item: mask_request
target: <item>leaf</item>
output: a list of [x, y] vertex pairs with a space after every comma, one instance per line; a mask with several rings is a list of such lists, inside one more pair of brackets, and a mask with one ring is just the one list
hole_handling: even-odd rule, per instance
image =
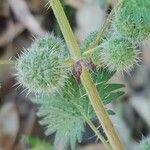
[[106, 84], [105, 90], [108, 92], [114, 91], [125, 87], [125, 85], [121, 84]]
[[[122, 89], [120, 88], [126, 87], [122, 84], [109, 84], [106, 82], [110, 80], [109, 79], [115, 74], [115, 70], [114, 72], [110, 72], [107, 68], [101, 68], [98, 72], [96, 76], [94, 73], [93, 78], [95, 80], [97, 89], [100, 95], [102, 100], [105, 105], [108, 104], [113, 101], [116, 100], [124, 94], [124, 92], [120, 91], [118, 91], [116, 90]], [[116, 93], [115, 91], [117, 91]]]
[[[84, 131], [84, 127], [86, 123], [84, 116], [91, 120], [97, 117], [96, 116], [96, 115], [91, 104], [84, 88], [82, 85], [78, 85], [75, 79], [74, 79], [72, 75], [68, 80], [64, 87], [59, 93], [51, 94], [46, 94], [48, 95], [42, 94], [36, 95], [36, 96], [32, 101], [37, 104], [39, 105], [39, 110], [37, 114], [41, 119], [40, 124], [46, 126], [46, 135], [49, 135], [53, 133], [56, 133], [55, 138], [55, 144], [56, 144], [62, 140], [63, 140], [64, 146], [62, 149], [63, 150], [67, 149], [68, 145], [70, 145], [72, 150], [76, 150], [75, 149], [76, 142], [81, 142], [82, 138], [82, 134]], [[107, 104], [115, 100], [123, 94], [123, 92], [119, 91], [118, 90], [124, 86], [120, 84], [108, 84], [107, 81], [113, 76], [115, 72], [111, 72], [111, 74], [106, 68], [104, 69], [102, 68], [95, 73], [91, 73], [92, 78], [94, 79], [95, 84], [98, 83], [96, 86], [104, 104]], [[107, 110], [110, 115], [114, 114], [111, 110]]]
[[98, 70], [97, 73], [93, 74], [93, 79], [94, 79], [96, 83], [106, 82], [110, 80], [110, 78], [117, 72], [113, 71], [110, 71], [106, 68], [102, 68]]
[[124, 95], [124, 92], [120, 91], [116, 92], [112, 93], [114, 92], [110, 93], [111, 94], [107, 97], [106, 97], [104, 101], [103, 101], [105, 105], [110, 103], [115, 100]]
[[65, 87], [64, 90], [59, 93], [55, 94], [43, 95], [38, 95], [37, 94], [36, 99], [33, 99], [33, 103], [40, 104], [39, 110], [37, 114], [39, 117], [43, 117], [40, 122], [41, 125], [47, 126], [46, 135], [49, 135], [56, 132], [55, 139], [55, 145], [62, 140], [63, 140], [64, 146], [62, 149], [66, 150], [68, 145], [70, 145], [73, 150], [75, 149], [76, 141], [81, 143], [82, 136], [82, 132], [84, 132], [84, 129], [85, 121], [79, 109], [79, 106], [83, 111], [90, 119], [93, 118], [93, 111], [88, 99], [85, 95], [84, 97], [85, 91], [82, 87], [78, 85], [73, 77], [71, 77]]

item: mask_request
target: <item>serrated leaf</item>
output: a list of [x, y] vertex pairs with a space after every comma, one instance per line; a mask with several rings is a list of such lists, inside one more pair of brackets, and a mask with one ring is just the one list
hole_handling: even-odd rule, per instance
[[[47, 127], [46, 134], [47, 135], [49, 135], [56, 132], [55, 139], [55, 144], [56, 144], [62, 140], [63, 140], [64, 146], [62, 149], [63, 150], [67, 149], [67, 146], [70, 145], [72, 150], [76, 149], [75, 148], [76, 142], [81, 142], [82, 136], [83, 131], [84, 133], [84, 126], [86, 122], [84, 117], [83, 114], [89, 118], [87, 119], [93, 119], [97, 116], [96, 115], [90, 102], [85, 90], [82, 85], [78, 85], [76, 81], [73, 77], [69, 77], [68, 81], [64, 87], [59, 93], [43, 95], [37, 95], [35, 100], [33, 98], [33, 102], [39, 105], [40, 105], [39, 110], [37, 114], [38, 116], [43, 118], [39, 123]], [[113, 76], [115, 72], [111, 72], [111, 73], [106, 69], [108, 68], [102, 68], [96, 72], [91, 74], [92, 78], [93, 78], [99, 93], [101, 97], [104, 104], [107, 104], [121, 96], [123, 92], [117, 90], [125, 86], [118, 84], [108, 84], [107, 81]], [[114, 113], [108, 109], [108, 113], [112, 115]]]
[[106, 84], [105, 90], [108, 92], [111, 92], [125, 87], [125, 85], [121, 84]]
[[114, 92], [110, 93], [111, 94], [107, 97], [106, 97], [104, 101], [103, 101], [105, 105], [110, 103], [115, 100], [124, 95], [124, 92], [120, 91], [116, 92], [112, 93]]
[[[43, 116], [43, 119], [41, 119], [40, 124], [45, 125], [47, 126], [46, 135], [49, 135], [56, 132], [55, 139], [55, 144], [57, 144], [62, 140], [63, 140], [64, 146], [62, 149], [66, 149], [66, 145], [67, 147], [70, 143], [73, 150], [74, 149], [75, 149], [74, 145], [76, 145], [76, 139], [79, 143], [81, 141], [82, 133], [84, 130], [84, 121], [81, 114], [80, 113], [76, 107], [72, 104], [70, 100], [66, 99], [63, 99], [63, 97], [59, 95], [49, 95], [45, 96], [40, 96], [36, 98], [40, 101], [41, 101], [41, 105], [38, 112], [38, 116]], [[71, 139], [71, 143], [69, 142]]]
[[[111, 77], [115, 74], [115, 72], [111, 72], [106, 68], [101, 68], [98, 72], [96, 76], [95, 74], [93, 75], [95, 80], [97, 89], [99, 92], [103, 102], [105, 103], [103, 104], [108, 104], [113, 101], [116, 100], [124, 94], [125, 93], [121, 91], [115, 92], [113, 91], [116, 91], [124, 87], [126, 87], [122, 84], [108, 84], [107, 81], [109, 81]], [[97, 79], [96, 77], [97, 75]]]
[[94, 81], [95, 79], [96, 84], [98, 84], [102, 82], [106, 82], [110, 80], [110, 78], [117, 72], [113, 71], [110, 71], [106, 68], [102, 68], [99, 70], [98, 71], [96, 74], [93, 74], [94, 79], [93, 77]]
[[40, 122], [41, 125], [45, 125], [47, 126], [46, 135], [49, 135], [56, 132], [55, 139], [55, 144], [58, 144], [62, 139], [65, 147], [61, 148], [65, 150], [68, 145], [70, 145], [72, 149], [75, 149], [76, 141], [81, 142], [82, 137], [82, 133], [84, 130], [85, 121], [82, 114], [81, 113], [78, 108], [79, 106], [83, 111], [89, 118], [93, 118], [93, 114], [95, 115], [87, 97], [88, 96], [84, 96], [85, 92], [84, 88], [83, 87], [78, 85], [73, 77], [71, 77], [68, 82], [65, 86], [64, 90], [63, 90], [59, 93], [55, 94], [43, 95], [39, 95], [32, 101], [34, 102], [41, 105], [37, 114], [39, 117], [43, 117]]

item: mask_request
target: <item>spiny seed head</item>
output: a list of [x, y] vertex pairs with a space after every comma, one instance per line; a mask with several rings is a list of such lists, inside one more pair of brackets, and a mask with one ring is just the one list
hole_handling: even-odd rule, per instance
[[113, 70], [121, 71], [125, 70], [125, 71], [129, 69], [136, 63], [137, 63], [138, 55], [138, 53], [134, 46], [128, 40], [122, 39], [116, 39], [113, 37], [109, 39], [106, 39], [102, 44], [102, 49], [100, 54], [100, 58], [101, 58], [103, 63], [111, 69], [109, 70]]
[[115, 15], [113, 22], [113, 26], [115, 29], [116, 30], [126, 38], [128, 38], [132, 39], [136, 41], [141, 41], [150, 37], [150, 0], [122, 0], [122, 4], [121, 5], [116, 12]]
[[57, 90], [64, 85], [65, 80], [67, 77], [67, 69], [64, 63], [65, 56], [64, 55], [64, 45], [62, 41], [52, 35], [46, 35], [48, 36], [38, 38], [34, 41], [30, 48], [23, 53], [19, 58], [16, 65], [17, 74], [17, 78], [18, 82], [22, 84], [23, 86], [28, 88], [31, 91], [36, 93], [45, 92], [52, 92], [56, 90]]
[[140, 144], [140, 150], [150, 150], [150, 136], [149, 138], [145, 138]]

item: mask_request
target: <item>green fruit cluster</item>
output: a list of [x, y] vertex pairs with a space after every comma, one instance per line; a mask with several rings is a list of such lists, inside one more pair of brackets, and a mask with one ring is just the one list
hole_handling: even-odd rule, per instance
[[128, 38], [131, 40], [138, 41], [138, 42], [143, 40], [149, 38], [150, 34], [150, 1], [148, 0], [122, 0], [122, 2], [121, 6], [117, 9], [115, 13], [113, 25], [117, 32], [118, 32], [123, 36], [126, 38]]
[[125, 39], [118, 38], [120, 39], [114, 38], [109, 38], [111, 39], [106, 39], [101, 46], [102, 46], [102, 49], [100, 55], [103, 63], [108, 65], [107, 66], [113, 71], [114, 70], [120, 71], [125, 70], [127, 70], [133, 67], [133, 63], [134, 65], [138, 60], [138, 53], [136, 49], [132, 44], [132, 43]]
[[58, 38], [52, 35], [46, 35], [48, 36], [38, 38], [34, 41], [30, 48], [23, 52], [18, 59], [16, 66], [17, 74], [17, 81], [32, 92], [36, 93], [43, 92], [52, 92], [56, 90], [60, 90], [58, 89], [63, 86], [65, 81], [67, 78], [67, 69], [65, 65], [64, 58], [65, 58], [64, 53], [64, 45], [62, 41]]
[[[103, 37], [103, 41], [100, 45], [98, 42], [96, 46], [95, 44], [96, 50], [92, 52], [89, 56], [96, 65], [102, 65], [109, 67], [110, 70], [121, 71], [127, 71], [129, 70], [136, 64], [140, 61], [139, 55], [139, 51], [137, 48], [142, 41], [148, 39], [150, 36], [150, 0], [121, 0], [119, 5], [114, 12], [112, 19], [112, 22], [109, 29], [108, 30], [107, 34]], [[88, 50], [97, 38], [98, 32], [93, 32], [86, 38], [81, 47], [81, 51], [82, 50], [84, 54], [86, 50]]]

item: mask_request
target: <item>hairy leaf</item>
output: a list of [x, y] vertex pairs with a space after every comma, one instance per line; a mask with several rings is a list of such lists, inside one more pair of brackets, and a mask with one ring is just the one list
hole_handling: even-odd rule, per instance
[[[66, 148], [69, 144], [73, 150], [75, 149], [76, 142], [81, 142], [82, 138], [82, 133], [84, 132], [84, 128], [86, 121], [85, 116], [89, 119], [93, 120], [96, 116], [95, 112], [92, 107], [88, 98], [85, 90], [82, 85], [78, 85], [76, 81], [73, 77], [70, 77], [70, 78], [64, 87], [65, 88], [59, 92], [61, 93], [49, 94], [45, 95], [41, 94], [37, 95], [33, 100], [34, 103], [39, 104], [39, 107], [38, 116], [44, 118], [40, 120], [41, 125], [47, 126], [46, 127], [46, 135], [49, 135], [56, 132], [55, 139], [55, 144], [59, 143], [62, 139], [65, 146], [61, 149], [66, 149]], [[123, 92], [117, 90], [125, 86], [118, 84], [108, 84], [107, 81], [113, 76], [115, 72], [110, 72], [105, 68], [106, 69], [102, 68], [98, 71], [91, 74], [95, 83], [105, 105], [115, 100], [119, 97], [123, 95]], [[114, 115], [114, 112], [112, 110], [108, 110], [108, 114]]]

